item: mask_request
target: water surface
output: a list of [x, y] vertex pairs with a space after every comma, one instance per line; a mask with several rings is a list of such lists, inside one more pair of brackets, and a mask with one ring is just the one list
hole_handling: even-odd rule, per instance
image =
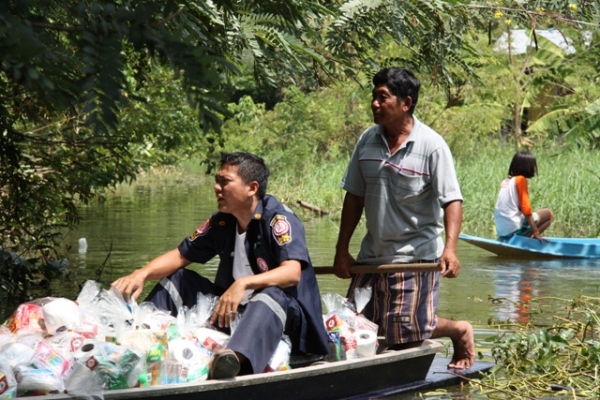
[[[69, 235], [67, 240], [71, 248], [69, 258], [72, 283], [60, 282], [53, 290], [66, 297], [76, 296], [79, 283], [87, 279], [95, 279], [99, 267], [106, 261], [100, 280], [108, 284], [118, 277], [141, 267], [159, 254], [174, 248], [208, 218], [216, 207], [211, 185], [183, 185], [140, 188], [127, 195], [113, 198], [108, 202], [81, 209], [82, 222], [78, 230]], [[528, 309], [521, 304], [540, 297], [574, 298], [582, 294], [593, 296], [598, 295], [600, 283], [600, 260], [513, 260], [500, 258], [461, 241], [458, 252], [462, 267], [457, 279], [442, 279], [439, 309], [439, 314], [451, 319], [466, 319], [476, 326], [487, 326], [488, 322], [507, 321], [527, 322], [529, 318]], [[304, 222], [310, 255], [315, 266], [328, 266], [332, 263], [340, 220], [334, 217], [315, 218], [306, 210], [294, 208]], [[318, 278], [322, 293], [335, 292], [345, 295], [348, 281], [321, 274]], [[194, 269], [210, 277], [214, 276], [217, 258], [206, 265], [193, 265]], [[352, 252], [356, 255], [365, 228], [360, 225], [351, 243]], [[85, 254], [78, 253], [78, 238], [86, 238], [88, 248]], [[297, 204], [289, 204], [293, 209]]]
[[[51, 286], [53, 296], [76, 298], [80, 285], [87, 279], [99, 280], [107, 285], [117, 278], [143, 266], [156, 256], [175, 247], [209, 217], [216, 207], [211, 185], [180, 185], [171, 186], [139, 187], [134, 191], [97, 205], [86, 207], [81, 210], [82, 221], [78, 229], [67, 237], [67, 242], [71, 249], [68, 256], [70, 277]], [[553, 298], [572, 299], [581, 295], [598, 296], [600, 280], [600, 260], [530, 261], [502, 259], [461, 241], [458, 254], [462, 265], [459, 277], [455, 279], [442, 279], [438, 314], [447, 318], [468, 320], [474, 325], [477, 343], [497, 332], [498, 326], [505, 322], [527, 323], [530, 319], [532, 310], [528, 305], [530, 300], [543, 298], [541, 309], [547, 311], [545, 318], [550, 322], [557, 303]], [[332, 264], [339, 221], [331, 217], [314, 218], [305, 210], [295, 208], [305, 225], [308, 247], [315, 266], [327, 266]], [[345, 295], [348, 282], [331, 275], [318, 275], [321, 293], [334, 292]], [[204, 266], [194, 265], [194, 269], [210, 278], [214, 277], [217, 263], [217, 258]], [[365, 227], [360, 226], [352, 241], [352, 250], [356, 255]], [[78, 244], [79, 238], [85, 238], [88, 245], [86, 253], [79, 253]], [[149, 293], [152, 285], [148, 283], [144, 293]], [[98, 275], [100, 267], [104, 264], [102, 273]], [[487, 350], [478, 344], [478, 350]]]

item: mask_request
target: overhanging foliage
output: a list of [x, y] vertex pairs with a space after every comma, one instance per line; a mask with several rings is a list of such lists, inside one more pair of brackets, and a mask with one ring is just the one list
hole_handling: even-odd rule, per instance
[[[539, 5], [555, 15], [568, 9], [568, 1], [539, 1], [532, 4], [505, 2], [492, 6], [463, 1], [317, 0], [274, 1], [270, 0], [218, 0], [177, 2], [170, 0], [46, 0], [4, 0], [0, 4], [0, 245], [43, 265], [60, 256], [55, 252], [61, 230], [77, 223], [77, 203], [90, 201], [97, 191], [134, 178], [139, 168], [173, 159], [173, 152], [213, 152], [221, 138], [218, 133], [221, 121], [229, 116], [226, 105], [231, 78], [249, 72], [259, 82], [278, 87], [293, 83], [305, 89], [328, 85], [343, 76], [359, 80], [383, 66], [405, 64], [447, 87], [469, 75], [471, 62], [478, 56], [465, 39], [470, 29], [482, 29], [500, 7], [520, 18], [532, 20], [530, 10]], [[578, 18], [594, 19], [597, 11], [581, 0]], [[15, 293], [26, 289], [26, 285], [9, 285], [3, 289]], [[398, 51], [390, 57], [381, 56], [392, 42]], [[22, 284], [29, 278], [0, 271], [0, 283], [7, 276], [18, 276]], [[13, 263], [3, 263], [1, 268], [16, 268]], [[31, 274], [40, 271], [32, 266]]]

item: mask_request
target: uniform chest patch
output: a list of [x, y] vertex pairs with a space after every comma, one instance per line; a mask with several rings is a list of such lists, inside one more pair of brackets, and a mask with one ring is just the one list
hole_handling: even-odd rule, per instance
[[194, 241], [197, 237], [205, 235], [206, 233], [210, 228], [212, 224], [212, 218], [210, 218], [207, 220], [191, 234], [190, 239], [190, 240]]
[[262, 272], [264, 272], [268, 271], [268, 265], [266, 261], [263, 258], [259, 257], [257, 259], [257, 264], [259, 268]]
[[292, 241], [292, 233], [291, 226], [286, 217], [282, 215], [276, 215], [272, 220], [270, 224], [272, 228], [272, 233], [278, 244], [281, 246]]

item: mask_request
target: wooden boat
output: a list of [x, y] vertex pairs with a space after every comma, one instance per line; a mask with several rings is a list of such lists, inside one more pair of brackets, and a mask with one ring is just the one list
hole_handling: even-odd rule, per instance
[[482, 238], [461, 233], [458, 238], [464, 241], [502, 257], [521, 258], [600, 258], [600, 238], [571, 238], [545, 237], [546, 241], [541, 242], [538, 239], [514, 235], [504, 241]]
[[[409, 349], [383, 352], [370, 357], [327, 363], [322, 362], [285, 371], [242, 376], [228, 380], [211, 380], [202, 382], [107, 391], [103, 392], [104, 399], [137, 399], [156, 398], [177, 400], [194, 399], [198, 398], [226, 400], [278, 398], [285, 399], [347, 399], [370, 398], [452, 385], [458, 383], [462, 376], [469, 377], [477, 376], [481, 371], [489, 370], [494, 364], [478, 362], [468, 370], [447, 369], [449, 358], [435, 358], [436, 354], [445, 350], [445, 346], [437, 341], [426, 340], [421, 346]], [[71, 394], [57, 394], [55, 395], [22, 397], [18, 399], [39, 400], [70, 400], [87, 398]]]

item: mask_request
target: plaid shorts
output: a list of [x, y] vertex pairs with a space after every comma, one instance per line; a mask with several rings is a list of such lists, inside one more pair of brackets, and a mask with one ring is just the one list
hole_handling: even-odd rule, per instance
[[[350, 285], [347, 296], [350, 301], [354, 304], [355, 289], [372, 286], [372, 295], [370, 300], [361, 312], [368, 319], [378, 324], [379, 328], [378, 336], [385, 336], [388, 345], [418, 341], [430, 338], [437, 325], [436, 313], [438, 302], [440, 272], [430, 272], [381, 274], [367, 274], [354, 276]], [[424, 263], [432, 261], [420, 260]]]
[[[532, 228], [529, 224], [527, 220], [525, 220], [519, 229], [517, 229], [514, 233], [515, 235], [524, 236], [531, 236], [533, 232]], [[538, 215], [535, 211], [532, 215], [532, 216], [535, 222], [537, 223], [539, 219]]]

